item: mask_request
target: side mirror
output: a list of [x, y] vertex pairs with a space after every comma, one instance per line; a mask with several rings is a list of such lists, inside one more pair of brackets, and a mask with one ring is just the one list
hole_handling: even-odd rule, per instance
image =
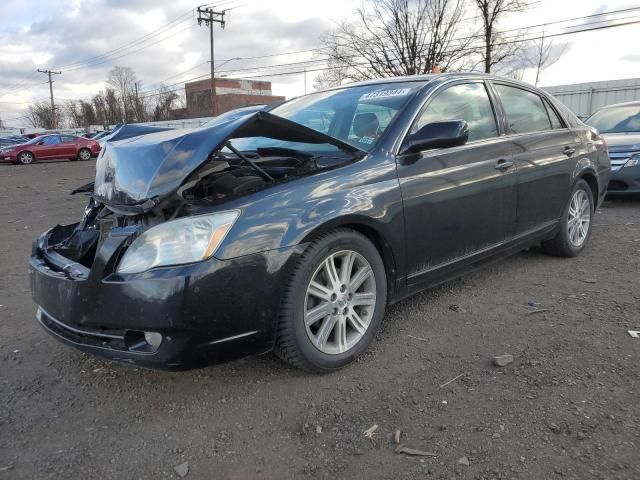
[[44, 145], [44, 141], [40, 140], [42, 141], [38, 141], [36, 145], [41, 146], [39, 145]]
[[463, 120], [456, 120], [452, 121], [434, 122], [426, 125], [416, 132], [407, 137], [401, 149], [400, 155], [406, 154], [416, 153], [424, 150], [446, 148], [461, 146], [467, 142], [469, 133], [467, 122]]

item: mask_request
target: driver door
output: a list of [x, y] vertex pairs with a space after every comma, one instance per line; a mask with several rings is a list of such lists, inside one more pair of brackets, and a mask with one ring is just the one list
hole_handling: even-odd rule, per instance
[[38, 144], [35, 150], [35, 154], [38, 159], [51, 159], [60, 158], [64, 148], [61, 144], [59, 135], [51, 135], [44, 137], [41, 144]]
[[397, 156], [397, 168], [403, 199], [406, 228], [406, 258], [408, 269], [408, 284], [435, 283], [438, 278], [452, 274], [457, 270], [494, 252], [513, 236], [516, 217], [516, 177], [509, 140], [500, 135], [501, 131], [489, 93], [483, 81], [465, 81], [451, 85], [446, 85], [428, 100], [417, 117], [409, 132], [413, 133], [428, 123], [451, 120], [465, 120], [469, 127], [469, 140], [463, 146], [423, 151], [415, 154]]

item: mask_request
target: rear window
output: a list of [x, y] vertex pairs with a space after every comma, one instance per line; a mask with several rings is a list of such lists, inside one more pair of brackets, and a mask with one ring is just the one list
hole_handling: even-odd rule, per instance
[[506, 85], [496, 84], [495, 87], [501, 100], [511, 132], [516, 134], [550, 130], [552, 129], [552, 124], [546, 109], [540, 96], [523, 89]]

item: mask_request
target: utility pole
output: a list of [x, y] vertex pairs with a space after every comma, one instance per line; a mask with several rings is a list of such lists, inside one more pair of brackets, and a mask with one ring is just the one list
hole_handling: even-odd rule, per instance
[[214, 50], [214, 36], [213, 32], [214, 24], [216, 23], [220, 24], [221, 28], [225, 28], [225, 16], [227, 12], [226, 10], [216, 11], [212, 8], [197, 7], [198, 16], [198, 24], [202, 26], [202, 22], [209, 27], [210, 32], [210, 55], [211, 77], [211, 99], [213, 116], [218, 116], [218, 110], [215, 83]]
[[37, 72], [44, 73], [48, 75], [48, 80], [50, 91], [50, 97], [52, 117], [52, 123], [53, 129], [57, 128], [57, 118], [55, 108], [52, 83], [53, 85], [52, 75], [57, 74], [62, 74], [62, 72], [57, 72], [49, 70], [42, 70], [38, 69]]

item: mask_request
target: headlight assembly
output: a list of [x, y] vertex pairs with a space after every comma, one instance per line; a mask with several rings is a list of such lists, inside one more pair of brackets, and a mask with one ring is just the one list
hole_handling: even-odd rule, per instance
[[212, 256], [227, 234], [240, 214], [238, 209], [210, 214], [183, 218], [166, 222], [151, 228], [139, 236], [126, 251], [117, 269], [117, 273], [139, 273], [155, 267], [185, 264], [205, 260]]

